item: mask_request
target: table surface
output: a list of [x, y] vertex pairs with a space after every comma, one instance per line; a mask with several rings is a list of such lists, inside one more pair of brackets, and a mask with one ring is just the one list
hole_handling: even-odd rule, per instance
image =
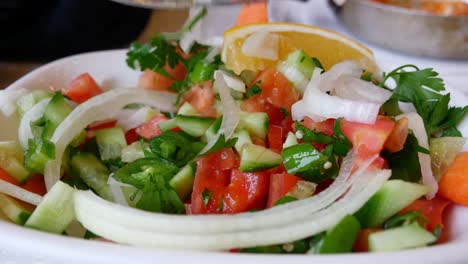
[[[136, 41], [141, 42], [147, 42], [155, 32], [168, 32], [177, 31], [183, 24], [188, 14], [188, 12], [184, 10], [154, 10], [146, 26]], [[44, 62], [26, 62], [4, 61], [0, 61], [0, 89], [5, 88], [18, 79], [27, 73], [42, 65]]]

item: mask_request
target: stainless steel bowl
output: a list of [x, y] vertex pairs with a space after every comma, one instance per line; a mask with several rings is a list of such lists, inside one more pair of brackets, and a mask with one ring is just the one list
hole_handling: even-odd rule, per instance
[[366, 0], [348, 0], [341, 6], [336, 5], [334, 1], [330, 1], [335, 8], [337, 14], [340, 19], [351, 32], [362, 39], [387, 48], [415, 55], [428, 56], [438, 58], [443, 58], [463, 60], [468, 60], [468, 16], [443, 16], [427, 13], [422, 11], [383, 4]]

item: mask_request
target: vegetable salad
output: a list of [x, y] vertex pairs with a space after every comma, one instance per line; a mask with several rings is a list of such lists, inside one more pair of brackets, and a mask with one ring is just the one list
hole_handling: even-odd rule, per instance
[[320, 60], [299, 49], [278, 60], [276, 66], [237, 73], [225, 66], [218, 48], [199, 43], [187, 36], [205, 13], [204, 9], [181, 32], [157, 35], [147, 44], [133, 44], [127, 52], [127, 66], [142, 71], [137, 88], [103, 90], [90, 73], [80, 74], [61, 91], [29, 90], [5, 90], [1, 94], [10, 101], [1, 107], [3, 115], [16, 115], [20, 121], [17, 141], [0, 141], [0, 210], [7, 221], [48, 232], [92, 239], [99, 237], [124, 244], [169, 248], [257, 253], [288, 253], [327, 254], [332, 253], [403, 250], [436, 244], [443, 239], [446, 228], [442, 221], [445, 207], [453, 203], [468, 205], [466, 152], [462, 152], [465, 141], [457, 126], [467, 114], [468, 107], [452, 107], [443, 82], [434, 70], [405, 65], [381, 76], [363, 68], [350, 59], [325, 69]]

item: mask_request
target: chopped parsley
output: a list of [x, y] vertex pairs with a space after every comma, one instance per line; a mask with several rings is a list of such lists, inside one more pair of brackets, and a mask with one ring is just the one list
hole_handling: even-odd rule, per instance
[[249, 89], [248, 90], [246, 93], [247, 98], [250, 98], [257, 95], [262, 93], [262, 90], [258, 84], [259, 83], [256, 83]]

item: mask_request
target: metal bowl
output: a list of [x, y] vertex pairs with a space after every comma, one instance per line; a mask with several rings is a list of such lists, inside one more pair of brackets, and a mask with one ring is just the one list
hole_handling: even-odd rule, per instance
[[343, 23], [352, 33], [366, 41], [391, 49], [415, 55], [462, 60], [468, 60], [468, 16], [444, 16], [432, 14], [422, 11], [383, 4], [366, 0], [348, 0], [342, 6], [338, 6], [334, 1], [329, 1], [333, 5], [338, 16]]

